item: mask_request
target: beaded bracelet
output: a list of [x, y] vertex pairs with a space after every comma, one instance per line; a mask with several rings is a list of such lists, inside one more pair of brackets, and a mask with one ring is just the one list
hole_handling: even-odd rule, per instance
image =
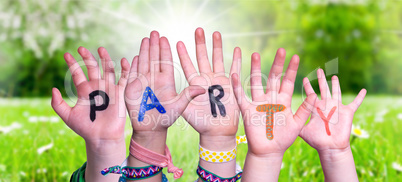
[[240, 179], [241, 179], [242, 175], [242, 172], [240, 172], [234, 176], [230, 178], [223, 178], [212, 173], [204, 169], [199, 165], [198, 166], [197, 171], [196, 169], [197, 174], [202, 181], [207, 182], [235, 182]]

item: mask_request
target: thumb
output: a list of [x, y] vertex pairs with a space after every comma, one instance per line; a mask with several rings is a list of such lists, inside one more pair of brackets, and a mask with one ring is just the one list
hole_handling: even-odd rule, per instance
[[294, 116], [294, 120], [301, 126], [303, 126], [309, 117], [314, 108], [315, 103], [317, 98], [317, 95], [314, 93], [310, 94], [309, 94], [300, 107], [299, 107]]
[[191, 100], [200, 95], [206, 93], [206, 90], [200, 86], [192, 85], [194, 86], [189, 86], [187, 87], [180, 93], [179, 98], [177, 102], [177, 112], [181, 113], [185, 110], [187, 106], [190, 102]]
[[52, 91], [52, 98], [51, 103], [52, 107], [56, 113], [60, 116], [63, 121], [68, 125], [67, 123], [69, 115], [70, 115], [71, 108], [63, 99], [60, 92], [57, 88], [53, 88]]

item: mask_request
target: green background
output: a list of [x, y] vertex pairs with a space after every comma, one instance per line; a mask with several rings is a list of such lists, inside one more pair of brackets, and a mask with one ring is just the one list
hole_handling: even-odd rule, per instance
[[[243, 51], [242, 81], [247, 81], [250, 68], [250, 57], [253, 52], [260, 52], [262, 59], [262, 72], [268, 74], [277, 48], [282, 47], [287, 50], [287, 64], [294, 53], [300, 55], [300, 66], [295, 86], [294, 107], [301, 103], [303, 93], [301, 80], [306, 76], [310, 78], [316, 91], [318, 87], [314, 71], [320, 67], [325, 70], [328, 79], [333, 75], [339, 75], [345, 104], [349, 104], [361, 88], [366, 88], [369, 94], [355, 115], [354, 124], [369, 132], [369, 138], [353, 138], [351, 144], [360, 181], [402, 181], [401, 173], [391, 163], [402, 163], [400, 139], [402, 135], [398, 128], [402, 128], [402, 58], [402, 1], [377, 1], [373, 0], [349, 1], [336, 0], [328, 1], [273, 1], [240, 1], [230, 0], [210, 1], [180, 0], [92, 1], [58, 0], [26, 1], [5, 0], [0, 2], [0, 129], [16, 123], [22, 126], [10, 132], [0, 132], [0, 181], [67, 181], [72, 172], [86, 161], [84, 141], [64, 124], [51, 109], [50, 102], [51, 89], [56, 86], [73, 105], [75, 89], [71, 82], [71, 77], [62, 55], [69, 51], [80, 62], [76, 49], [80, 46], [88, 48], [97, 58], [96, 49], [100, 46], [107, 48], [118, 69], [120, 58], [125, 57], [131, 60], [138, 52], [141, 39], [155, 29], [170, 40], [175, 63], [179, 63], [174, 46], [180, 39], [187, 45], [191, 58], [195, 62], [194, 43], [194, 30], [201, 26], [206, 32], [207, 44], [211, 45], [211, 32], [220, 31], [224, 42], [224, 52], [226, 71], [230, 68], [233, 49], [238, 45]], [[279, 181], [324, 181], [317, 153], [299, 138], [285, 154]], [[196, 178], [198, 134], [180, 118], [175, 125], [169, 129], [168, 144], [171, 148], [176, 166], [184, 168], [185, 174], [179, 181], [189, 181]], [[181, 91], [185, 86], [185, 79], [179, 65], [176, 70], [177, 91]], [[242, 166], [248, 148], [240, 145], [237, 161]], [[37, 149], [52, 142], [54, 147], [39, 155]], [[131, 127], [126, 124], [127, 141], [131, 134]], [[175, 142], [184, 135], [188, 137], [180, 142]], [[243, 128], [239, 127], [239, 135], [244, 134]], [[173, 176], [167, 175], [171, 181]]]

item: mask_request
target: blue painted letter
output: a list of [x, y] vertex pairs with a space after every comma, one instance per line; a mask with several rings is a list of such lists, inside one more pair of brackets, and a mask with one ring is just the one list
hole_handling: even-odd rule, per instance
[[[145, 91], [144, 92], [143, 97], [140, 108], [138, 117], [138, 121], [140, 122], [144, 120], [144, 116], [146, 111], [156, 108], [159, 112], [163, 114], [167, 112], [166, 111], [163, 106], [159, 103], [159, 101], [155, 95], [154, 94], [150, 87], [147, 87]], [[147, 104], [148, 98], [150, 98], [152, 103], [151, 104]]]

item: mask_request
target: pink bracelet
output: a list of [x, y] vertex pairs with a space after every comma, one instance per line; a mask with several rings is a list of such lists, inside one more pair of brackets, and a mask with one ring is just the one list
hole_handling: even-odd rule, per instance
[[183, 174], [183, 170], [178, 168], [173, 165], [172, 161], [171, 154], [166, 144], [165, 151], [166, 156], [156, 153], [150, 150], [143, 147], [137, 143], [132, 139], [131, 138], [130, 149], [130, 155], [134, 156], [137, 159], [148, 164], [157, 166], [162, 167], [167, 167], [168, 174], [169, 173], [174, 173], [174, 179], [176, 179], [180, 178]]

